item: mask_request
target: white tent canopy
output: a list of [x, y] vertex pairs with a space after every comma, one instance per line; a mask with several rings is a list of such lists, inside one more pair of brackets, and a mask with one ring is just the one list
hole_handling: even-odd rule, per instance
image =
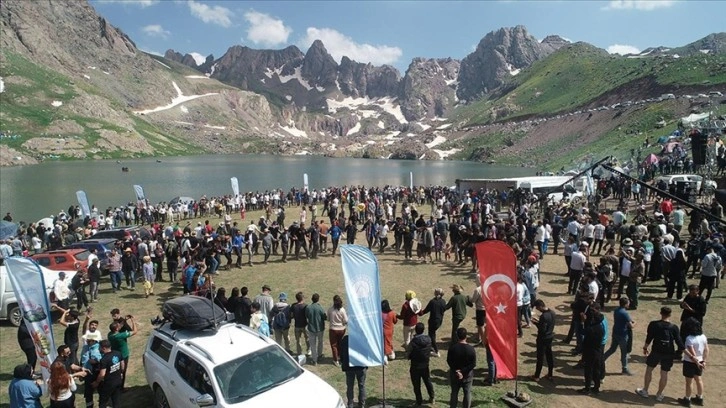
[[708, 119], [710, 115], [709, 113], [705, 113], [699, 114], [693, 113], [688, 116], [681, 118], [681, 123], [685, 126], [690, 126], [695, 124], [701, 121], [701, 120]]

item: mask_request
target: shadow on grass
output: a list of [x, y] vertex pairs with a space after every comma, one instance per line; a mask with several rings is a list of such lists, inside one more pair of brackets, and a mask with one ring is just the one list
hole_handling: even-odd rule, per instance
[[138, 385], [136, 386], [128, 387], [125, 392], [121, 395], [121, 405], [125, 407], [130, 407], [134, 406], [139, 407], [149, 407], [153, 406], [153, 393], [148, 385]]

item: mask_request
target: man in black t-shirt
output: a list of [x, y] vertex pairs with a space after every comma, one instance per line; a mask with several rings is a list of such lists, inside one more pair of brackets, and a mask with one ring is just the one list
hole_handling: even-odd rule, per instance
[[449, 367], [449, 377], [451, 390], [450, 401], [450, 406], [456, 406], [458, 400], [459, 390], [463, 390], [463, 408], [471, 408], [471, 390], [476, 362], [476, 352], [474, 348], [466, 342], [467, 334], [466, 328], [460, 327], [456, 331], [456, 338], [457, 342], [450, 347], [447, 356], [447, 363]]
[[[647, 356], [646, 362], [647, 366], [646, 372], [644, 378], [644, 387], [636, 389], [636, 393], [645, 398], [649, 397], [648, 390], [652, 377], [652, 373], [655, 367], [659, 364], [661, 365], [661, 374], [658, 391], [656, 395], [656, 401], [660, 402], [664, 399], [663, 392], [667, 383], [668, 373], [672, 367], [674, 358], [677, 353], [681, 353], [684, 349], [684, 345], [679, 333], [678, 327], [670, 321], [672, 310], [668, 307], [662, 307], [660, 311], [661, 319], [649, 323], [647, 331], [647, 335], [643, 350], [644, 355]], [[652, 341], [653, 348], [650, 354], [648, 348]], [[674, 349], [674, 345], [677, 345], [677, 350]]]
[[103, 355], [100, 362], [100, 371], [92, 386], [99, 390], [99, 407], [107, 407], [110, 400], [112, 408], [120, 408], [120, 400], [124, 368], [124, 362], [120, 353], [111, 349], [111, 343], [107, 340], [100, 341], [100, 350]]
[[544, 361], [546, 358], [548, 369], [547, 379], [552, 380], [553, 376], [554, 363], [552, 347], [556, 318], [555, 314], [551, 309], [547, 307], [542, 299], [537, 299], [534, 304], [535, 308], [541, 313], [539, 319], [535, 318], [531, 320], [537, 326], [536, 351], [536, 369], [533, 378], [537, 382], [539, 379]]

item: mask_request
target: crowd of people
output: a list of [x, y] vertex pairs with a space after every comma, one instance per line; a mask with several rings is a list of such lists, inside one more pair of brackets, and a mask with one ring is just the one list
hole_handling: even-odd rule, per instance
[[[114, 291], [134, 290], [138, 280], [143, 282], [146, 296], [154, 296], [154, 283], [162, 281], [183, 285], [183, 293], [209, 297], [234, 315], [236, 321], [271, 336], [292, 354], [308, 354], [312, 365], [321, 362], [326, 320], [333, 363], [346, 371], [348, 406], [353, 406], [354, 379], [359, 383], [359, 404], [365, 401], [365, 367], [350, 367], [345, 345], [348, 317], [341, 297], [336, 295], [327, 311], [320, 303], [320, 295], [313, 294], [309, 305], [300, 291], [291, 305], [285, 292], [273, 299], [270, 287], [264, 285], [260, 294], [251, 300], [248, 287], [233, 288], [229, 294], [213, 282], [220, 271], [263, 263], [295, 261], [335, 255], [342, 239], [353, 245], [361, 232], [369, 249], [411, 262], [456, 264], [477, 271], [475, 243], [494, 239], [507, 242], [519, 259], [517, 293], [520, 337], [531, 324], [537, 327], [536, 370], [531, 379], [538, 382], [546, 359], [548, 370], [545, 379], [553, 379], [555, 314], [537, 294], [543, 257], [562, 254], [569, 283], [565, 294], [572, 296], [570, 329], [565, 342], [576, 341], [573, 353], [583, 356], [579, 364], [584, 370], [583, 394], [599, 394], [606, 359], [620, 349], [623, 374], [629, 374], [628, 353], [632, 347], [634, 323], [627, 312], [638, 308], [640, 284], [663, 281], [667, 297], [683, 296], [680, 328], [669, 321], [673, 311], [663, 307], [660, 320], [650, 323], [645, 341], [648, 370], [638, 394], [647, 398], [653, 367], [661, 365], [661, 379], [655, 400], [662, 400], [668, 372], [677, 356], [682, 354], [687, 385], [682, 405], [704, 403], [701, 377], [708, 355], [703, 322], [706, 306], [723, 273], [724, 246], [719, 224], [710, 220], [723, 217], [723, 208], [714, 200], [708, 210], [713, 218], [695, 210], [689, 213], [669, 199], [655, 196], [653, 200], [615, 176], [598, 184], [596, 193], [579, 207], [565, 202], [534, 210], [524, 194], [483, 190], [458, 193], [447, 188], [332, 188], [309, 192], [290, 191], [206, 199], [176, 209], [166, 205], [135, 207], [132, 219], [109, 208], [102, 217], [91, 217], [72, 239], [79, 239], [118, 223], [144, 223], [151, 236], [120, 239], [106, 262]], [[462, 324], [470, 307], [474, 309], [477, 329], [475, 345], [486, 349], [489, 385], [496, 383], [496, 366], [486, 338], [485, 301], [479, 286], [469, 295], [458, 285], [453, 285], [451, 298], [444, 300], [444, 289], [436, 289], [425, 307], [410, 290], [399, 314], [392, 310], [388, 301], [383, 302], [384, 351], [388, 362], [397, 358], [392, 338], [396, 322], [402, 321], [405, 353], [411, 361], [411, 377], [417, 404], [423, 403], [420, 381], [424, 381], [430, 401], [434, 399], [428, 371], [429, 358], [441, 356], [436, 332], [443, 324], [446, 311], [451, 310], [450, 345], [446, 347], [450, 376], [452, 408], [463, 390], [465, 406], [469, 406], [476, 353]], [[132, 316], [123, 317], [114, 309], [108, 343], [103, 342], [87, 310], [80, 361], [73, 356], [78, 347], [78, 335], [65, 338], [72, 363], [53, 380], [56, 401], [62, 400], [74, 386], [74, 376], [86, 377], [84, 396], [92, 405], [94, 390], [98, 390], [102, 401], [112, 400], [116, 407], [129, 359], [125, 340], [136, 332]], [[47, 228], [30, 225], [20, 232], [21, 243], [40, 239], [43, 248], [67, 241], [68, 229], [80, 212], [69, 208], [73, 216], [59, 217], [48, 238]], [[71, 297], [85, 296], [85, 284], [56, 298], [64, 314], [61, 323], [78, 331], [79, 308], [68, 311]], [[35, 395], [27, 377], [35, 364], [28, 355], [28, 367], [19, 367], [11, 388], [11, 399]], [[603, 309], [613, 299], [619, 301], [610, 331]], [[265, 214], [246, 225], [246, 211], [252, 208]], [[689, 269], [700, 274], [699, 285], [686, 285]], [[3, 256], [18, 255], [12, 242], [0, 246]], [[620, 202], [609, 211], [604, 199], [612, 195]], [[285, 215], [296, 205], [298, 216], [291, 223]], [[495, 211], [503, 203], [511, 204], [506, 213]], [[240, 211], [241, 222], [231, 220], [235, 211]], [[428, 313], [428, 326], [417, 320]], [[194, 224], [192, 217], [208, 218]], [[611, 348], [604, 350], [611, 335]], [[532, 317], [533, 307], [540, 315]]]

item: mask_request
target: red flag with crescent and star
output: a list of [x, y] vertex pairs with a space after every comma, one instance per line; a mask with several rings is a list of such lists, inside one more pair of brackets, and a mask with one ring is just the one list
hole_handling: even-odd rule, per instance
[[475, 245], [476, 256], [479, 269], [482, 294], [486, 311], [486, 330], [488, 343], [496, 364], [497, 379], [514, 379], [517, 375], [517, 321], [518, 317], [516, 288], [517, 280], [516, 256], [513, 250], [505, 242], [497, 240], [486, 240]]

